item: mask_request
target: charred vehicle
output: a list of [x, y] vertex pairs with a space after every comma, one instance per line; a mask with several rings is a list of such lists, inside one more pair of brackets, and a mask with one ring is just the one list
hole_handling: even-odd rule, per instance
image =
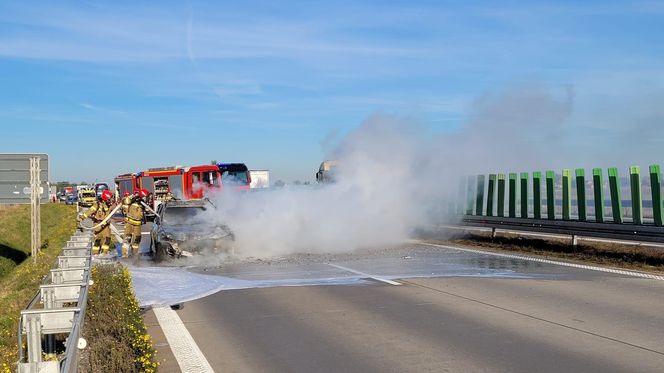
[[158, 206], [154, 223], [151, 232], [151, 250], [156, 261], [171, 258], [178, 258], [184, 256], [191, 256], [198, 253], [217, 253], [230, 251], [234, 236], [229, 227], [223, 224], [212, 224], [215, 206], [207, 199], [200, 200], [173, 200], [162, 203]]

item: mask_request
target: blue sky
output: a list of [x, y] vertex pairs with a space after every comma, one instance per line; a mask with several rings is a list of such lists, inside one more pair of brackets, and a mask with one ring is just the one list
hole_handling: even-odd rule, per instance
[[425, 123], [433, 132], [453, 132], [463, 127], [479, 97], [510, 87], [536, 83], [556, 93], [574, 88], [574, 114], [568, 119], [591, 133], [607, 131], [619, 137], [626, 128], [649, 128], [658, 145], [664, 143], [657, 126], [664, 124], [664, 2], [561, 1], [549, 2], [346, 1], [332, 2], [251, 1], [237, 2], [215, 1], [4, 2], [0, 3], [0, 152], [49, 152], [53, 180], [112, 180], [114, 175], [160, 166], [204, 164], [211, 160], [244, 162], [251, 168], [272, 170], [272, 180], [311, 180], [328, 146], [375, 112], [400, 115]]

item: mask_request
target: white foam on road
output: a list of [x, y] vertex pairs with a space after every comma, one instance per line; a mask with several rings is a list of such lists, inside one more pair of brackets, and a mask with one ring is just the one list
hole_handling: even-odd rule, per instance
[[154, 313], [175, 357], [182, 372], [195, 373], [213, 373], [214, 371], [191, 335], [175, 311], [167, 306], [153, 307]]
[[657, 280], [664, 280], [664, 276], [640, 272], [630, 271], [612, 268], [602, 267], [580, 264], [558, 261], [522, 255], [506, 254], [488, 251], [464, 248], [454, 246], [430, 243], [419, 241], [412, 241], [417, 244], [431, 246], [454, 250], [474, 253], [512, 259], [516, 259], [555, 265], [574, 268], [590, 270], [595, 271], [622, 275]]
[[298, 278], [276, 279], [247, 280], [229, 277], [196, 273], [180, 267], [137, 267], [129, 266], [136, 295], [141, 307], [156, 305], [173, 305], [194, 300], [225, 290], [272, 287], [277, 286], [300, 286], [346, 284], [355, 284], [363, 282], [360, 276], [313, 278]]

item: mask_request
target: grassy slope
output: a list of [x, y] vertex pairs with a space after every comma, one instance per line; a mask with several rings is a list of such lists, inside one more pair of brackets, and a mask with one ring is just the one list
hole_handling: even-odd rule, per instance
[[30, 207], [25, 205], [0, 208], [0, 257], [0, 292], [0, 371], [4, 372], [8, 368], [14, 369], [14, 365], [17, 360], [17, 332], [19, 313], [36, 293], [43, 276], [47, 274], [68, 238], [73, 234], [76, 225], [75, 218], [76, 211], [74, 206], [67, 206], [59, 204], [44, 204], [41, 209], [42, 231], [42, 250], [35, 265], [30, 255]]

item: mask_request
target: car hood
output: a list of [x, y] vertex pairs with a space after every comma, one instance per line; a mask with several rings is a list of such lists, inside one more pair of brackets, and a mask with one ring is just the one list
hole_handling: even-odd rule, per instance
[[231, 230], [225, 225], [190, 224], [161, 224], [158, 229], [158, 231], [165, 239], [175, 241], [208, 240], [222, 239], [231, 236]]

